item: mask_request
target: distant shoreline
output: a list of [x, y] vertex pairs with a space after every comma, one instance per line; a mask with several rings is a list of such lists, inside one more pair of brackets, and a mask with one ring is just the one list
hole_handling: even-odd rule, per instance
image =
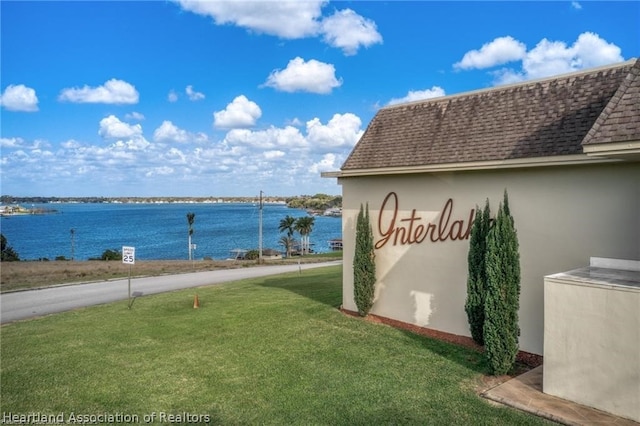
[[32, 208], [31, 209], [22, 207], [17, 205], [12, 206], [0, 207], [0, 217], [7, 217], [24, 216], [35, 215], [52, 214], [59, 213], [59, 211], [54, 209]]
[[[259, 202], [259, 198], [247, 197], [21, 197], [1, 196], [0, 203], [5, 205], [10, 204], [98, 204], [156, 204], [179, 203], [210, 203], [214, 204], [219, 203], [255, 203]], [[261, 202], [271, 204], [286, 204], [289, 199], [294, 197], [265, 197]]]
[[216, 197], [212, 196], [206, 197], [17, 197], [6, 195], [0, 196], [0, 207], [5, 206], [4, 211], [7, 207], [25, 209], [19, 205], [66, 204], [227, 204], [284, 205], [291, 208], [298, 208], [307, 210], [311, 214], [323, 214], [328, 211], [335, 216], [340, 216], [339, 212], [342, 206], [342, 195], [317, 194], [312, 196], [306, 195], [286, 197], [282, 196], [230, 197]]

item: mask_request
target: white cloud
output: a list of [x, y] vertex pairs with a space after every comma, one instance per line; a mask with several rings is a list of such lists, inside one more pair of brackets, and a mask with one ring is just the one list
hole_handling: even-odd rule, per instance
[[331, 153], [327, 153], [317, 162], [312, 165], [310, 169], [312, 173], [319, 174], [323, 172], [329, 171], [333, 171], [339, 169], [341, 163], [338, 163], [338, 158], [335, 154]]
[[176, 126], [170, 121], [165, 121], [154, 131], [154, 135], [153, 137], [154, 141], [174, 141], [182, 143], [186, 143], [189, 139], [188, 134], [184, 129], [180, 129]]
[[494, 84], [499, 85], [514, 84], [527, 79], [526, 75], [522, 71], [518, 71], [511, 69], [507, 68], [503, 68], [498, 70], [489, 72], [494, 78]]
[[184, 164], [188, 163], [187, 155], [182, 151], [174, 147], [167, 152], [163, 155], [163, 159], [167, 162], [175, 165]]
[[23, 147], [25, 142], [24, 139], [20, 138], [6, 138], [2, 137], [4, 138], [0, 138], [0, 147], [5, 148], [10, 148], [14, 149], [18, 148]]
[[0, 104], [6, 109], [12, 111], [18, 111], [31, 112], [38, 111], [38, 99], [35, 90], [22, 84], [17, 85], [10, 85], [5, 88], [4, 92], [0, 96]]
[[581, 33], [571, 49], [574, 55], [572, 59], [572, 64], [574, 68], [579, 69], [589, 68], [606, 65], [612, 63], [624, 61], [620, 48], [613, 43], [609, 43], [605, 40], [601, 38], [597, 34], [590, 32]]
[[[542, 78], [623, 61], [620, 48], [600, 38], [597, 34], [587, 32], [580, 35], [572, 46], [567, 46], [564, 42], [542, 39], [532, 50], [528, 52], [522, 63], [522, 70], [520, 74], [523, 80]], [[505, 80], [498, 80], [500, 84]]]
[[324, 152], [338, 148], [352, 148], [361, 137], [364, 132], [361, 129], [361, 121], [359, 117], [351, 113], [344, 114], [335, 114], [326, 125], [323, 125], [319, 119], [315, 118], [307, 122], [307, 138], [309, 142], [314, 150]]
[[100, 127], [98, 133], [101, 136], [106, 139], [129, 138], [142, 135], [142, 128], [140, 124], [133, 125], [123, 122], [113, 115], [103, 118], [100, 122]]
[[552, 41], [543, 38], [532, 50], [528, 52], [526, 57], [523, 61], [523, 68], [525, 76], [529, 78], [538, 78], [572, 71], [573, 67], [572, 65], [574, 54], [566, 45], [564, 42]]
[[[98, 185], [105, 185], [109, 187], [114, 179], [127, 176], [131, 170], [137, 170], [137, 165], [145, 162], [139, 157], [147, 155], [142, 138], [135, 143], [119, 142], [104, 147], [88, 145], [72, 140], [62, 143], [55, 152], [41, 148], [49, 143], [36, 141], [29, 143], [25, 143], [25, 148], [10, 153], [2, 158], [3, 162], [3, 178], [18, 179], [22, 182], [37, 183], [39, 188], [48, 187], [56, 189], [65, 186], [70, 182], [76, 182], [78, 188], [88, 188], [78, 183], [76, 179], [78, 175], [83, 175], [82, 182], [87, 185], [90, 190]], [[119, 173], [115, 174], [112, 172], [117, 165]]]
[[71, 149], [78, 148], [82, 146], [81, 142], [72, 139], [61, 143], [60, 146], [66, 149]]
[[166, 166], [158, 166], [160, 167], [155, 167], [146, 172], [145, 175], [146, 177], [163, 176], [169, 176], [173, 174], [174, 173], [174, 169], [170, 167]]
[[167, 100], [172, 103], [176, 102], [178, 99], [178, 94], [173, 90], [171, 90], [167, 96]]
[[304, 124], [299, 118], [295, 117], [295, 118], [288, 120], [287, 119], [287, 124], [292, 126], [297, 127], [301, 126]]
[[246, 129], [233, 129], [228, 132], [224, 140], [229, 146], [247, 146], [258, 149], [271, 150], [279, 148], [298, 149], [307, 147], [308, 143], [298, 129], [290, 126], [283, 128], [279, 128], [272, 126], [266, 130], [253, 131]]
[[246, 29], [250, 32], [275, 36], [285, 39], [297, 39], [309, 37], [321, 37], [323, 41], [333, 47], [342, 49], [345, 55], [354, 55], [361, 46], [367, 47], [374, 44], [382, 42], [382, 36], [378, 33], [375, 22], [359, 15], [351, 9], [335, 11], [333, 15], [328, 17], [323, 17], [322, 8], [330, 2], [323, 0], [287, 1], [213, 1], [177, 0], [181, 7], [191, 12], [213, 18], [216, 25], [234, 25]]
[[335, 78], [335, 67], [331, 64], [324, 63], [313, 59], [307, 62], [299, 57], [290, 60], [285, 70], [276, 70], [272, 71], [264, 85], [285, 92], [307, 92], [321, 94], [327, 94], [331, 92], [333, 88], [341, 86], [343, 82]]
[[[86, 141], [68, 140], [51, 149], [46, 141], [31, 141], [20, 138], [0, 138], [3, 154], [0, 158], [0, 171], [4, 188], [12, 191], [16, 188], [36, 188], [58, 194], [60, 188], [73, 188], [71, 195], [98, 195], [113, 196], [149, 194], [165, 195], [182, 191], [188, 186], [199, 194], [237, 195], [254, 193], [257, 186], [276, 188], [280, 195], [338, 191], [334, 181], [319, 178], [319, 172], [338, 168], [363, 132], [360, 118], [352, 113], [336, 114], [326, 122], [316, 118], [307, 120], [306, 127], [283, 126], [257, 130], [236, 128], [228, 131], [224, 139], [196, 144], [204, 135], [179, 128], [170, 121], [163, 122], [154, 132], [155, 142], [151, 143], [145, 139], [140, 125], [123, 122], [114, 115], [107, 116], [101, 121], [100, 130], [108, 142], [95, 144]], [[180, 145], [165, 143], [165, 141], [187, 142]]]
[[355, 55], [361, 46], [368, 47], [374, 44], [382, 42], [382, 36], [378, 33], [376, 25], [374, 22], [359, 15], [350, 9], [345, 9], [340, 11], [336, 11], [333, 15], [322, 20], [321, 27], [324, 41], [331, 46], [342, 49], [345, 55]]
[[262, 113], [261, 109], [255, 102], [248, 100], [246, 96], [240, 95], [233, 100], [225, 109], [214, 113], [214, 126], [218, 128], [235, 128], [239, 127], [243, 128], [255, 126], [257, 120], [261, 117]]
[[[561, 74], [610, 64], [623, 61], [620, 47], [603, 39], [597, 34], [590, 32], [586, 32], [579, 35], [576, 41], [570, 47], [563, 41], [551, 41], [545, 38], [540, 41], [533, 49], [526, 51], [518, 58], [520, 54], [519, 46], [525, 47], [522, 43], [510, 37], [502, 37], [484, 45], [480, 51], [471, 51], [466, 54], [461, 62], [455, 63], [454, 67], [462, 69], [483, 68], [488, 68], [507, 63], [506, 59], [521, 61], [521, 69], [505, 68], [489, 71], [494, 77], [494, 84], [509, 84], [525, 80], [543, 78]], [[500, 43], [495, 42], [502, 39]]]
[[132, 154], [128, 151], [143, 151], [150, 147], [150, 143], [142, 136], [135, 136], [130, 139], [126, 140], [119, 140], [111, 145], [121, 151], [126, 152], [127, 156]]
[[125, 119], [129, 120], [142, 121], [146, 118], [145, 117], [143, 114], [134, 111], [125, 115]]
[[191, 101], [195, 101], [204, 99], [205, 97], [204, 93], [198, 92], [193, 90], [193, 86], [192, 85], [188, 85], [185, 90], [186, 93], [188, 97]]
[[409, 91], [407, 95], [402, 98], [394, 98], [389, 101], [388, 105], [410, 102], [428, 99], [445, 96], [445, 90], [438, 86], [434, 86], [430, 89], [427, 89], [419, 91]]
[[51, 147], [51, 145], [48, 141], [39, 139], [30, 142], [20, 137], [13, 137], [11, 138], [0, 138], [0, 147], [7, 149], [18, 149], [37, 150], [46, 149]]
[[318, 19], [321, 15], [321, 10], [324, 0], [289, 1], [211, 1], [177, 0], [183, 9], [199, 14], [212, 17], [217, 25], [232, 24], [254, 32], [272, 35], [287, 39], [295, 39], [316, 35], [318, 30]]
[[167, 142], [190, 143], [190, 142], [201, 143], [206, 142], [208, 139], [207, 135], [202, 133], [192, 133], [179, 128], [170, 121], [166, 120], [154, 131], [153, 139], [157, 142]]
[[485, 44], [478, 50], [473, 50], [466, 53], [460, 62], [454, 64], [454, 68], [459, 69], [480, 69], [492, 67], [506, 63], [523, 59], [526, 53], [526, 47], [524, 43], [516, 40], [510, 36], [496, 38], [491, 42]]
[[287, 155], [284, 151], [278, 150], [272, 150], [268, 151], [264, 151], [263, 156], [268, 160], [274, 160], [279, 158], [283, 158]]
[[59, 96], [59, 101], [67, 101], [77, 103], [94, 103], [117, 104], [137, 104], [140, 96], [134, 86], [129, 83], [122, 80], [115, 79], [111, 79], [101, 86], [95, 87], [90, 87], [86, 85], [81, 88], [67, 88], [62, 90]]
[[582, 9], [582, 5], [577, 1], [572, 1], [571, 4], [572, 8], [577, 9], [575, 10], [580, 10]]

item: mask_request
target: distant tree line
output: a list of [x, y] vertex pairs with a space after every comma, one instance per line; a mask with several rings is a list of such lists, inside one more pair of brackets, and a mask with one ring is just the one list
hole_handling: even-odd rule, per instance
[[336, 196], [319, 193], [314, 195], [305, 195], [288, 198], [286, 200], [287, 206], [291, 208], [298, 208], [312, 210], [325, 210], [331, 208], [337, 208], [342, 207], [342, 196]]
[[36, 204], [59, 203], [69, 202], [88, 203], [106, 203], [112, 201], [112, 199], [101, 197], [19, 197], [7, 195], [2, 195], [0, 198], [0, 203], [5, 205], [18, 204]]
[[[257, 202], [257, 197], [218, 197], [214, 196], [204, 197], [42, 197], [38, 196], [32, 197], [21, 197], [9, 195], [2, 195], [0, 198], [0, 204], [8, 205], [15, 204], [36, 204], [59, 203], [111, 203], [115, 202], [124, 203], [187, 202], [193, 202], [198, 203], [223, 201], [221, 202], [250, 203]], [[323, 194], [318, 194], [314, 195], [304, 195], [291, 197], [279, 196], [267, 196], [262, 201], [266, 203], [286, 203], [289, 207], [298, 208], [319, 210], [336, 207], [341, 207], [342, 203], [342, 197]]]

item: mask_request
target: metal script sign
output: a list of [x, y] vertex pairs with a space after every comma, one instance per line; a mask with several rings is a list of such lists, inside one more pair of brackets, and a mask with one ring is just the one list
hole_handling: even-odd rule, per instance
[[417, 215], [417, 210], [413, 209], [409, 216], [400, 216], [398, 195], [394, 192], [390, 192], [385, 198], [381, 206], [377, 226], [380, 237], [375, 243], [375, 249], [380, 249], [388, 244], [395, 246], [417, 244], [425, 242], [439, 242], [461, 240], [465, 240], [469, 238], [475, 214], [475, 209], [471, 209], [467, 219], [453, 219], [454, 204], [452, 198], [448, 199], [438, 215], [439, 220], [431, 222], [427, 222]]

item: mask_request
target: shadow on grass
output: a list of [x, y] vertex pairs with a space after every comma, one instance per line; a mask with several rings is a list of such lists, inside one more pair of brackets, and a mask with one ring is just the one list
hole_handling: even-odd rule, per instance
[[265, 287], [287, 290], [301, 296], [337, 309], [341, 305], [342, 299], [342, 267], [329, 267], [318, 269], [304, 270], [300, 273], [286, 275], [285, 278], [281, 277], [265, 278], [261, 285]]
[[408, 330], [400, 330], [405, 336], [431, 352], [457, 364], [476, 372], [484, 375], [488, 374], [488, 367], [486, 359], [483, 353], [468, 347], [454, 343], [443, 341], [435, 337], [423, 336]]
[[[306, 270], [299, 274], [293, 274], [282, 277], [265, 278], [261, 285], [265, 287], [287, 290], [298, 295], [334, 308], [339, 309], [342, 302], [342, 268], [321, 269], [315, 270]], [[417, 333], [390, 325], [385, 325], [398, 330], [415, 344], [433, 353], [475, 372], [483, 374], [487, 374], [487, 363], [482, 353], [470, 348], [452, 343], [443, 341], [433, 337], [421, 335]], [[359, 317], [353, 317], [354, 321], [366, 321]]]
[[[472, 348], [465, 345], [442, 340], [431, 336], [426, 336], [407, 330], [401, 330], [403, 334], [417, 343], [434, 353], [478, 373], [489, 376], [490, 372], [488, 361], [482, 349]], [[529, 365], [524, 361], [519, 358], [517, 358], [509, 372], [506, 373], [507, 376], [515, 377], [528, 371], [538, 365]]]

